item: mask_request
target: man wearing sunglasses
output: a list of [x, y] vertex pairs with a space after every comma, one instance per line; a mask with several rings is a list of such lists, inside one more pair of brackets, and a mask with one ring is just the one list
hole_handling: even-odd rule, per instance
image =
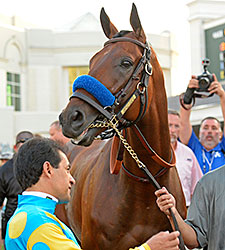
[[[8, 161], [0, 168], [0, 207], [2, 206], [5, 199], [6, 198], [8, 199], [7, 200], [4, 212], [2, 215], [2, 222], [1, 220], [2, 228], [2, 233], [1, 231], [3, 242], [5, 238], [6, 228], [7, 223], [14, 212], [17, 206], [18, 194], [22, 191], [20, 186], [17, 181], [14, 175], [13, 166], [13, 159], [12, 159]], [[17, 134], [16, 138], [16, 142], [14, 146], [14, 151], [17, 152], [22, 144], [28, 140], [34, 137], [32, 133], [28, 131], [22, 131]]]

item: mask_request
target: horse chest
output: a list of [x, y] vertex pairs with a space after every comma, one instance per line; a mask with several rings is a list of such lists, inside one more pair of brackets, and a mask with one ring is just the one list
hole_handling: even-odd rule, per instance
[[[88, 212], [90, 212], [91, 216], [89, 219], [84, 221], [84, 225], [91, 228], [91, 232], [87, 236], [85, 227], [82, 231], [86, 237], [83, 237], [83, 241], [86, 247], [84, 249], [93, 249], [93, 245], [92, 238], [96, 242], [98, 242], [98, 246], [96, 246], [96, 249], [112, 249], [112, 246], [118, 250], [127, 249], [132, 246], [139, 245], [146, 240], [152, 235], [162, 230], [168, 230], [170, 227], [169, 223], [167, 219], [163, 214], [159, 212], [157, 208], [153, 206], [149, 207], [138, 205], [131, 203], [130, 206], [124, 206], [118, 202], [113, 202], [107, 201], [107, 204], [99, 204], [98, 206], [94, 205], [93, 210]], [[156, 221], [154, 220], [160, 216], [163, 217]], [[92, 248], [86, 248], [87, 246], [92, 246]]]
[[[86, 250], [91, 250], [95, 249], [104, 250], [109, 250], [114, 249], [121, 250], [128, 249], [132, 247], [141, 245], [144, 242], [153, 234], [157, 233], [158, 229], [154, 227], [154, 223], [151, 225], [145, 225], [133, 223], [122, 224], [118, 225], [112, 224], [107, 226], [107, 227], [99, 222], [98, 227], [99, 225], [97, 232], [92, 227], [92, 233], [96, 236], [87, 238], [83, 237], [83, 248]], [[152, 232], [151, 234], [148, 232]]]

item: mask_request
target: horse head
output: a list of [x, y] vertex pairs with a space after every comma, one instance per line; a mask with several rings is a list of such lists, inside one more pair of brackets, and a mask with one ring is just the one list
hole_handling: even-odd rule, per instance
[[97, 53], [91, 58], [89, 67], [90, 69], [88, 76], [82, 76], [74, 81], [74, 93], [67, 106], [60, 115], [59, 119], [62, 125], [64, 135], [73, 139], [78, 145], [89, 146], [93, 141], [97, 137], [105, 130], [104, 126], [93, 126], [96, 124], [103, 124], [107, 120], [117, 118], [119, 124], [119, 128], [128, 127], [132, 124], [137, 122], [143, 117], [151, 102], [154, 91], [154, 82], [158, 81], [163, 83], [163, 74], [153, 49], [149, 46], [137, 12], [136, 6], [133, 3], [130, 17], [130, 21], [133, 31], [118, 31], [105, 12], [103, 7], [100, 15], [101, 24], [104, 32], [109, 40], [105, 43], [104, 48]]

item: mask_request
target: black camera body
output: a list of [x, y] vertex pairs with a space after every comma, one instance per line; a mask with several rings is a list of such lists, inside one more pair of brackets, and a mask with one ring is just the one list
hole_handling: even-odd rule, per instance
[[[191, 104], [192, 100], [194, 96], [197, 97], [201, 96], [202, 98], [202, 95], [200, 94], [195, 93], [195, 91], [198, 92], [209, 92], [209, 90], [208, 90], [211, 84], [214, 80], [214, 79], [213, 75], [209, 72], [208, 73], [207, 67], [209, 66], [210, 62], [210, 60], [206, 58], [207, 59], [202, 60], [202, 64], [204, 69], [204, 71], [201, 75], [197, 76], [198, 84], [199, 84], [199, 88], [187, 88], [186, 92], [184, 93], [183, 100], [184, 104]], [[203, 95], [205, 97], [209, 97], [213, 95], [212, 93], [211, 95], [205, 96], [207, 95]]]
[[209, 92], [208, 89], [213, 81], [214, 81], [214, 79], [213, 75], [209, 72], [208, 72], [207, 68], [210, 64], [210, 60], [206, 58], [207, 59], [202, 60], [202, 64], [204, 69], [204, 71], [201, 75], [197, 76], [197, 80], [199, 81], [199, 88], [195, 89], [197, 92]]

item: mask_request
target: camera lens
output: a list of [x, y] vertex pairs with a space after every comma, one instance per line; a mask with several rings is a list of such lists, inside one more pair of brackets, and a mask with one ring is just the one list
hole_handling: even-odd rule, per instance
[[202, 77], [199, 81], [199, 88], [202, 89], [208, 89], [209, 85], [210, 85], [210, 82], [208, 78], [206, 77]]

